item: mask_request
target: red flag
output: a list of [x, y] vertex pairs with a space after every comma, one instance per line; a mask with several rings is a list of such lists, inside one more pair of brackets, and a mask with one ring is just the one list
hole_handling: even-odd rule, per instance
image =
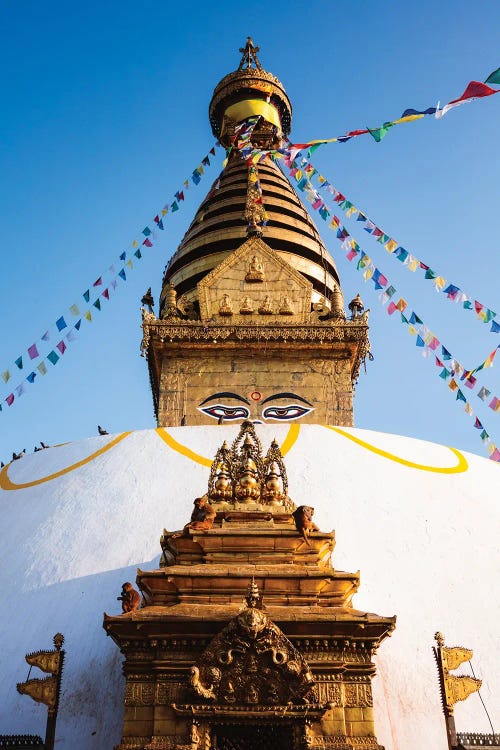
[[489, 96], [495, 94], [500, 93], [500, 90], [496, 90], [481, 82], [471, 81], [467, 86], [461, 97], [451, 101], [441, 109], [438, 108], [435, 114], [436, 119], [443, 116], [452, 108], [463, 104], [478, 98]]
[[107, 287], [103, 292], [102, 295], [104, 297], [108, 300], [109, 300], [109, 291]]
[[94, 282], [93, 286], [97, 286], [102, 285], [102, 277], [100, 277]]
[[148, 247], [152, 247], [152, 243], [147, 237], [143, 242], [142, 244]]

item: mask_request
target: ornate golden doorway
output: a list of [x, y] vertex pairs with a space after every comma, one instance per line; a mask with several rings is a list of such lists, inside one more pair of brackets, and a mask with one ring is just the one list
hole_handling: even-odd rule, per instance
[[213, 750], [291, 750], [295, 747], [292, 726], [281, 723], [277, 724], [268, 724], [264, 724], [216, 726], [213, 730]]

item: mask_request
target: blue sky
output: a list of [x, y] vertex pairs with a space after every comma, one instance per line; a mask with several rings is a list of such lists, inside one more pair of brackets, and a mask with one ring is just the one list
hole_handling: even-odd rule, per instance
[[[214, 142], [206, 112], [215, 83], [240, 62], [238, 50], [249, 33], [261, 48], [260, 62], [283, 81], [294, 106], [293, 141], [329, 137], [396, 118], [408, 107], [425, 108], [458, 97], [470, 80], [484, 80], [500, 63], [500, 5], [495, 0], [478, 2], [359, 3], [295, 2], [279, 7], [257, 0], [245, 6], [232, 3], [90, 2], [70, 7], [61, 2], [3, 2], [0, 8], [2, 90], [0, 212], [2, 267], [0, 278], [0, 372], [9, 367], [75, 301], [119, 256], [198, 165]], [[440, 122], [432, 118], [394, 128], [379, 145], [370, 136], [322, 147], [313, 156], [314, 165], [337, 187], [407, 249], [491, 308], [500, 310], [498, 290], [498, 132], [500, 97], [491, 97], [451, 111]], [[197, 188], [191, 189], [181, 211], [167, 218], [164, 233], [90, 324], [86, 322], [57, 365], [26, 388], [26, 394], [0, 413], [0, 460], [41, 440], [52, 444], [95, 434], [98, 422], [111, 432], [155, 426], [146, 363], [140, 356], [140, 298], [149, 285], [158, 298], [163, 268], [220, 168], [220, 158]], [[384, 311], [372, 289], [346, 260], [333, 234], [320, 220], [318, 225], [338, 267], [347, 302], [359, 290], [370, 312], [373, 361], [359, 380], [355, 403], [356, 426], [427, 438], [485, 455], [477, 433], [439, 377], [434, 363], [421, 357], [405, 327]], [[476, 366], [500, 341], [470, 314], [449, 303], [419, 276], [410, 274], [351, 222], [352, 234], [444, 344], [468, 367]], [[500, 444], [499, 417], [468, 391], [469, 400], [492, 437]], [[499, 364], [484, 375], [484, 384], [500, 396]], [[11, 391], [0, 380], [2, 400]], [[24, 370], [7, 385], [18, 385]]]

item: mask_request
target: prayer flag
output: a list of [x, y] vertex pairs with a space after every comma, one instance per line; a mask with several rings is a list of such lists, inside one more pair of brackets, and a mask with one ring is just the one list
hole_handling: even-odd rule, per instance
[[[209, 153], [211, 153], [214, 157], [215, 155], [215, 148], [213, 147], [211, 148]], [[217, 145], [219, 145], [218, 143]]]
[[23, 365], [22, 356], [19, 357], [19, 358], [15, 360], [15, 363], [18, 368], [19, 369], [23, 369]]
[[177, 191], [175, 194], [175, 196], [178, 201], [183, 201], [184, 199], [184, 195], [183, 191]]
[[65, 343], [62, 339], [56, 346], [60, 353], [62, 354], [66, 351], [66, 347], [67, 348]]
[[78, 306], [76, 304], [72, 304], [69, 309], [72, 315], [76, 317], [81, 314]]
[[29, 347], [27, 351], [29, 355], [32, 360], [37, 358], [39, 355], [36, 343], [35, 343]]
[[499, 462], [500, 460], [500, 452], [496, 447], [491, 454], [490, 453], [489, 459]]
[[441, 350], [443, 359], [447, 360], [451, 360], [452, 356], [450, 352], [443, 346], [442, 345]]
[[443, 290], [443, 293], [450, 299], [454, 301], [456, 297], [458, 292], [459, 292], [459, 288], [454, 285], [450, 284]]
[[109, 289], [107, 288], [103, 291], [102, 295], [105, 299], [109, 300]]
[[135, 240], [131, 243], [132, 245], [132, 247], [137, 248], [138, 246], [138, 242], [139, 241]]
[[7, 383], [9, 380], [11, 376], [9, 371], [7, 370], [1, 374], [2, 380], [3, 378], [4, 383]]
[[79, 319], [75, 325], [75, 330], [78, 331], [80, 330], [81, 324], [81, 318], [80, 321]]
[[9, 407], [11, 406], [15, 399], [14, 395], [15, 394], [11, 393], [5, 399]]
[[42, 361], [37, 367], [37, 369], [41, 375], [45, 375], [47, 372], [47, 368], [44, 361]]
[[485, 81], [486, 84], [495, 84], [500, 85], [500, 68], [498, 68], [492, 73], [491, 73]]
[[387, 307], [387, 312], [390, 316], [391, 315], [397, 310], [397, 306], [391, 301]]
[[398, 246], [394, 239], [389, 239], [389, 240], [385, 245], [385, 247], [389, 253], [393, 253], [396, 249]]
[[420, 347], [424, 347], [425, 346], [425, 342], [424, 341], [419, 334], [418, 336], [417, 334], [416, 342], [416, 346]]
[[465, 413], [469, 415], [469, 416], [473, 416], [473, 412], [472, 408], [469, 403], [466, 403], [465, 407], [464, 408]]
[[67, 324], [63, 317], [61, 317], [56, 321], [56, 325], [59, 332], [60, 331], [67, 327]]
[[456, 391], [459, 387], [455, 380], [452, 378], [448, 386], [452, 391]]
[[126, 280], [126, 273], [124, 268], [123, 268], [119, 271], [118, 276], [120, 276], [125, 282]]
[[500, 332], [500, 324], [499, 324], [494, 321], [492, 321], [491, 325], [490, 332], [496, 333]]
[[490, 439], [488, 434], [484, 428], [480, 434], [480, 437], [483, 443], [486, 444], [488, 443]]
[[197, 170], [193, 171], [191, 178], [194, 184], [197, 185], [198, 185], [201, 180], [201, 177], [197, 171], [195, 171]]
[[126, 256], [126, 252], [124, 252], [119, 256], [121, 261], [125, 261]]
[[380, 142], [385, 136], [393, 125], [393, 122], [385, 122], [384, 125], [378, 128], [374, 129], [367, 128], [368, 131], [372, 136], [376, 142]]
[[477, 394], [477, 397], [481, 399], [481, 401], [486, 401], [491, 392], [486, 387], [485, 389], [484, 384], [479, 390]]
[[406, 308], [407, 306], [407, 302], [402, 298], [400, 298], [396, 304], [396, 308], [402, 313]]
[[111, 280], [111, 285], [114, 291], [117, 287], [117, 283], [116, 279], [112, 279], [114, 280]]
[[493, 397], [493, 398], [489, 404], [488, 403], [489, 408], [490, 408], [496, 412], [500, 410], [500, 401], [497, 397]]
[[75, 341], [76, 335], [75, 337], [75, 332], [74, 330], [70, 330], [67, 335], [65, 339], [69, 342], [71, 342]]
[[101, 285], [102, 285], [102, 277], [99, 277], [93, 284], [94, 287]]
[[456, 400], [460, 400], [461, 401], [466, 402], [466, 398], [462, 391], [458, 388], [456, 396]]
[[99, 297], [93, 304], [93, 305], [96, 309], [101, 310], [101, 303]]
[[92, 318], [91, 311], [89, 310], [84, 313], [84, 317], [90, 322], [92, 321]]
[[479, 419], [476, 417], [474, 424], [474, 427], [477, 429], [483, 429], [483, 426]]
[[496, 90], [491, 88], [484, 83], [475, 81], [470, 81], [462, 95], [457, 99], [451, 101], [441, 109], [437, 108], [435, 115], [436, 118], [441, 118], [452, 108], [473, 101], [474, 99], [489, 96], [500, 92], [500, 90]]
[[36, 373], [34, 371], [30, 373], [26, 378], [27, 381], [32, 384], [34, 381], [36, 377]]
[[386, 292], [388, 296], [388, 297], [392, 297], [396, 292], [396, 290], [392, 285], [388, 287], [387, 286]]
[[48, 341], [50, 339], [50, 335], [49, 331], [46, 331], [41, 337], [43, 341]]
[[126, 264], [132, 271], [133, 267], [133, 263], [131, 259], [129, 259], [126, 263]]
[[435, 113], [436, 112], [436, 108], [432, 107], [422, 111], [418, 111], [414, 109], [407, 109], [402, 113], [401, 118], [405, 118], [412, 115], [430, 115]]
[[51, 362], [51, 364], [55, 365], [59, 359], [59, 355], [53, 350], [47, 355], [47, 359]]
[[88, 289], [85, 293], [84, 291], [83, 297], [86, 303], [88, 303], [90, 298], [90, 292]]
[[474, 376], [471, 375], [462, 380], [464, 380], [464, 385], [470, 389], [472, 389], [475, 387], [477, 380]]
[[172, 212], [179, 210], [179, 209], [178, 205], [176, 201], [175, 201], [171, 204], [171, 208]]
[[438, 376], [444, 380], [445, 380], [450, 376], [450, 372], [445, 368], [444, 367]]
[[151, 230], [147, 225], [142, 231], [143, 234], [147, 237], [151, 235], [152, 234]]
[[[153, 245], [153, 243], [147, 238], [143, 241], [142, 245], [143, 245], [147, 247], [152, 247]], [[138, 250], [134, 252], [134, 254], [137, 258], [141, 258], [140, 250], [138, 248]]]

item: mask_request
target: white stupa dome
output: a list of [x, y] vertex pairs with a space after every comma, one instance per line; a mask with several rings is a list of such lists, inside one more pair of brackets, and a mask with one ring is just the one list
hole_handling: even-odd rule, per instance
[[[333, 559], [335, 568], [361, 572], [361, 588], [354, 601], [355, 608], [398, 617], [395, 633], [383, 643], [376, 658], [378, 673], [374, 681], [376, 729], [379, 742], [388, 750], [420, 750], [422, 743], [434, 750], [448, 749], [432, 647], [435, 630], [445, 633], [447, 644], [473, 648], [475, 674], [483, 679], [482, 695], [494, 723], [499, 724], [500, 678], [493, 655], [500, 653], [500, 600], [495, 593], [500, 565], [498, 485], [500, 471], [494, 462], [428, 442], [357, 429], [281, 425], [257, 427], [264, 445], [276, 436], [285, 454], [290, 495], [296, 504], [312, 505], [316, 510], [315, 519], [322, 530], [336, 529], [337, 544]], [[5, 612], [0, 656], [1, 733], [44, 734], [46, 709], [17, 693], [15, 683], [26, 679], [25, 652], [52, 646], [51, 636], [59, 630], [65, 635], [66, 658], [55, 746], [75, 750], [108, 750], [120, 740], [124, 694], [120, 652], [101, 627], [103, 612], [120, 613], [117, 599], [123, 581], [134, 581], [136, 568], [157, 568], [160, 553], [159, 538], [163, 529], [181, 528], [189, 518], [194, 497], [205, 491], [211, 459], [224, 439], [233, 440], [236, 427], [216, 426], [149, 430], [90, 439], [45, 450], [12, 463], [0, 473], [0, 497], [4, 534], [2, 551]], [[457, 730], [491, 731], [477, 693], [455, 708]]]

